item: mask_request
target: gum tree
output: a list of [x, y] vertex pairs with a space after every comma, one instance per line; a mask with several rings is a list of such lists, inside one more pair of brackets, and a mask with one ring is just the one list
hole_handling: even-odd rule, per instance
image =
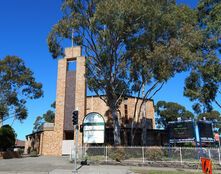
[[202, 59], [195, 66], [190, 75], [185, 82], [185, 86], [184, 95], [190, 98], [190, 100], [195, 102], [193, 108], [196, 113], [208, 112], [212, 112], [213, 106], [212, 108], [213, 103], [216, 103], [218, 107], [221, 107], [220, 101], [218, 100], [218, 96], [220, 93], [221, 71], [221, 67], [219, 55], [221, 52], [221, 26], [220, 28], [221, 20], [221, 0], [201, 0], [198, 5], [197, 9], [198, 19], [198, 25], [203, 34], [203, 38], [201, 47], [199, 51], [200, 51], [202, 55]]
[[6, 57], [0, 60], [0, 124], [3, 124], [3, 121], [12, 118], [15, 120], [19, 120], [21, 121], [27, 118], [27, 109], [25, 105], [28, 98], [29, 99], [36, 99], [40, 98], [43, 94], [42, 88], [42, 84], [37, 82], [36, 81], [31, 70], [25, 66], [23, 60], [16, 56], [6, 56]]
[[56, 104], [54, 101], [51, 105], [51, 109], [47, 110], [46, 113], [45, 113], [41, 116], [37, 116], [33, 125], [34, 125], [32, 133], [33, 132], [37, 132], [43, 130], [43, 127], [44, 123], [54, 123], [55, 119], [55, 108]]
[[158, 116], [157, 123], [160, 126], [158, 127], [162, 127], [166, 128], [169, 121], [176, 121], [179, 117], [183, 120], [193, 119], [194, 117], [193, 113], [189, 111], [183, 106], [179, 104], [174, 102], [158, 101], [158, 102], [155, 107], [155, 110]]
[[[145, 90], [143, 98], [144, 100], [152, 98], [161, 88], [163, 84], [180, 72], [188, 71], [196, 61], [201, 58], [201, 53], [197, 51], [202, 40], [202, 36], [196, 25], [197, 21], [197, 15], [195, 11], [185, 6], [177, 6], [174, 1], [163, 0], [161, 1], [149, 1], [143, 0], [139, 1], [123, 0], [114, 0], [110, 1], [104, 0], [86, 0], [82, 1], [78, 0], [65, 0], [62, 5], [63, 17], [52, 29], [48, 37], [48, 42], [49, 50], [55, 59], [63, 55], [62, 39], [72, 39], [74, 44], [83, 46], [83, 50], [87, 57], [86, 69], [87, 71], [86, 76], [89, 89], [97, 94], [106, 103], [110, 110], [113, 119], [114, 131], [114, 141], [115, 145], [120, 144], [120, 128], [117, 111], [123, 99], [126, 95], [131, 94], [139, 97], [143, 86]], [[137, 109], [137, 103], [134, 108]], [[140, 106], [139, 111], [140, 114], [141, 107]]]

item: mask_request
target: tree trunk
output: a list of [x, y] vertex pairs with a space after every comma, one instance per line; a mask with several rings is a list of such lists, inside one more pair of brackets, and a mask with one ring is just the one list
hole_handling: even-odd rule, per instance
[[118, 110], [114, 109], [112, 111], [113, 124], [114, 128], [113, 130], [114, 140], [114, 145], [120, 145], [121, 143], [120, 131], [120, 127], [118, 118], [117, 111]]

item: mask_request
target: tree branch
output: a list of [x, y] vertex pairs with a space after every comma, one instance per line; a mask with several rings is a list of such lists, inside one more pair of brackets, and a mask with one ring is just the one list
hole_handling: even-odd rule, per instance
[[161, 85], [153, 94], [149, 99], [152, 99], [158, 91], [160, 91], [165, 83], [164, 81]]
[[216, 99], [214, 100], [215, 102], [218, 106], [219, 107], [221, 108], [221, 104], [219, 104], [219, 103]]
[[[144, 102], [147, 98], [148, 94], [150, 94], [152, 90], [156, 89], [155, 88], [158, 84], [159, 83], [161, 82], [157, 81], [146, 93], [142, 100], [141, 104], [139, 108], [138, 116], [138, 120], [140, 118], [140, 114], [142, 106]], [[162, 88], [162, 87], [161, 86], [161, 88]]]

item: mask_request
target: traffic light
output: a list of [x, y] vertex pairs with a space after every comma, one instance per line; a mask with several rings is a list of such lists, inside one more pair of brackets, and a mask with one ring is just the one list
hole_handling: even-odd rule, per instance
[[80, 131], [82, 134], [83, 130], [83, 125], [81, 123], [80, 127]]
[[74, 110], [72, 114], [73, 114], [72, 117], [72, 121], [73, 125], [78, 125], [78, 110]]

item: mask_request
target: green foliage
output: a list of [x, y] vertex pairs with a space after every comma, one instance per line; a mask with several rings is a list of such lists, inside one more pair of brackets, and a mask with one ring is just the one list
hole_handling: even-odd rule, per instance
[[4, 59], [0, 60], [0, 121], [5, 120], [12, 117], [21, 121], [25, 119], [27, 116], [27, 110], [25, 106], [27, 98], [28, 99], [35, 99], [40, 98], [43, 94], [42, 88], [42, 84], [41, 83], [37, 83], [34, 77], [33, 78], [33, 73], [30, 69], [26, 67], [23, 61], [23, 60], [18, 57], [14, 56], [6, 56]]
[[199, 114], [199, 117], [198, 115], [197, 120], [204, 120], [204, 116], [205, 117], [207, 121], [208, 120], [213, 122], [213, 128], [220, 133], [221, 131], [221, 123], [220, 125], [221, 121], [221, 117], [220, 112], [216, 111], [217, 110], [212, 110], [212, 111]]
[[221, 117], [219, 112], [214, 110], [212, 111], [199, 114], [198, 118], [196, 119], [200, 120], [204, 120], [204, 116], [206, 119], [206, 120], [213, 121], [213, 129], [214, 127], [216, 131], [221, 132], [221, 126], [220, 121], [221, 123]]
[[204, 120], [203, 119], [205, 116], [206, 120], [213, 121], [217, 120], [215, 121], [221, 121], [221, 117], [219, 112], [214, 110], [209, 112], [199, 114], [198, 118], [196, 119], [200, 120]]
[[34, 125], [33, 130], [33, 132], [37, 132], [43, 130], [43, 123], [44, 125], [43, 118], [41, 116], [37, 116], [35, 121], [33, 125]]
[[108, 156], [112, 159], [118, 161], [125, 160], [126, 159], [126, 155], [125, 150], [124, 148], [118, 148], [114, 147], [116, 148], [111, 148], [108, 152]]
[[56, 109], [56, 101], [55, 101], [51, 104], [51, 108]]
[[193, 113], [192, 113], [189, 111], [183, 106], [177, 103], [171, 102], [160, 101], [156, 104], [155, 109], [155, 110], [159, 118], [156, 120], [158, 125], [161, 126], [166, 127], [167, 123], [170, 121], [176, 121], [178, 117], [179, 117], [184, 120], [189, 119], [193, 119], [194, 117]]
[[217, 94], [219, 93], [219, 89], [221, 80], [221, 67], [220, 60], [217, 56], [216, 52], [218, 51], [221, 52], [221, 41], [220, 43], [221, 30], [220, 26], [221, 22], [221, 0], [200, 0], [197, 10], [198, 18], [198, 28], [202, 31], [203, 37], [202, 44], [198, 50], [202, 55], [202, 60], [196, 63], [195, 66], [190, 75], [186, 80], [184, 95], [190, 98], [191, 101], [195, 101], [193, 108], [196, 113], [201, 113], [206, 111], [210, 112], [213, 108], [211, 107], [214, 101], [221, 109], [221, 105], [217, 99]]
[[46, 121], [44, 122], [54, 123], [55, 115], [54, 111], [50, 110], [48, 110], [44, 115], [43, 113], [43, 119]]
[[30, 157], [38, 157], [38, 154], [36, 150], [32, 150], [30, 153]]
[[195, 27], [197, 20], [197, 15], [194, 11], [185, 6], [177, 6], [173, 1], [126, 1], [122, 0], [104, 1], [76, 1], [69, 0], [64, 2], [62, 6], [64, 16], [53, 28], [48, 37], [48, 47], [54, 58], [62, 54], [63, 49], [60, 40], [64, 38], [71, 39], [72, 29], [74, 30], [74, 43], [83, 45], [87, 56], [91, 58], [87, 60], [87, 79], [90, 90], [98, 94], [104, 92], [107, 96], [103, 98], [107, 104], [112, 109], [117, 109], [121, 101], [119, 97], [135, 92], [139, 92], [143, 84], [147, 85], [154, 81], [160, 83], [166, 81], [172, 77], [177, 73], [185, 71], [189, 68], [191, 63], [199, 58], [197, 54], [196, 49], [202, 40], [202, 35]]
[[[54, 123], [55, 119], [55, 112], [52, 110], [48, 110], [47, 112], [42, 115], [44, 116], [37, 116], [35, 121], [34, 123], [33, 132], [37, 132], [43, 130], [43, 126], [45, 122], [52, 123]], [[54, 101], [51, 105], [52, 108], [55, 109], [55, 103]]]
[[164, 155], [163, 151], [161, 150], [163, 149], [157, 148], [152, 148], [154, 149], [150, 148], [147, 148], [145, 151], [145, 156], [147, 160], [152, 161], [159, 161], [164, 160], [162, 158]]
[[[202, 54], [198, 50], [203, 40], [203, 34], [198, 28], [198, 17], [196, 11], [191, 9], [186, 6], [178, 6], [172, 1], [150, 1], [114, 0], [110, 1], [106, 0], [89, 0], [85, 1], [73, 0], [65, 0], [62, 5], [63, 17], [52, 29], [48, 37], [48, 41], [49, 51], [52, 53], [53, 59], [63, 55], [62, 39], [73, 39], [74, 45], [82, 45], [85, 53], [88, 58], [86, 64], [86, 76], [89, 89], [97, 94], [109, 107], [113, 117], [114, 127], [119, 127], [116, 111], [126, 95], [134, 94], [140, 97], [142, 86], [146, 87], [144, 98], [152, 98], [162, 87], [165, 82], [174, 77], [176, 73], [187, 71], [198, 61], [202, 59]], [[114, 129], [118, 131], [113, 135], [119, 135], [119, 129]], [[75, 37], [72, 38], [72, 31]], [[105, 94], [103, 97], [99, 94]]]
[[20, 156], [24, 154], [24, 149], [19, 148], [18, 151], [18, 153]]
[[191, 72], [189, 77], [186, 79], [185, 84], [184, 95], [190, 98], [191, 101], [195, 101], [196, 102], [193, 106], [194, 111], [197, 113], [202, 113], [200, 112], [207, 110], [209, 113], [212, 109], [212, 102], [217, 102], [216, 99], [217, 94], [219, 90], [219, 86], [221, 79], [221, 65], [219, 60], [215, 57], [214, 56], [212, 61], [210, 57], [210, 60], [204, 65], [199, 65], [199, 66], [198, 70], [194, 71]]
[[16, 138], [16, 134], [14, 130], [11, 126], [7, 125], [5, 125], [1, 127], [0, 130], [0, 149], [5, 150], [9, 149], [10, 148], [14, 147]]

